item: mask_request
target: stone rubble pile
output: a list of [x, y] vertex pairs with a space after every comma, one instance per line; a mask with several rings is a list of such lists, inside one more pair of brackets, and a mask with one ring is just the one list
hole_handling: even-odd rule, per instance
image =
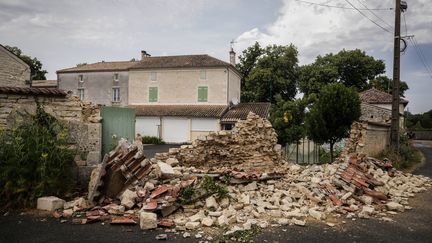
[[[94, 171], [89, 188], [88, 198], [79, 198], [70, 202], [64, 202], [59, 198], [41, 200], [41, 208], [56, 210], [53, 215], [79, 225], [97, 221], [108, 221], [112, 224], [139, 224], [142, 230], [165, 227], [167, 232], [174, 232], [185, 237], [191, 237], [190, 231], [198, 231], [195, 238], [201, 238], [207, 229], [221, 228], [227, 234], [241, 230], [248, 230], [255, 226], [263, 228], [280, 225], [293, 225], [304, 226], [309, 222], [315, 220], [326, 222], [328, 226], [334, 226], [345, 219], [377, 217], [386, 220], [392, 220], [388, 216], [411, 209], [409, 199], [417, 193], [426, 191], [432, 184], [431, 178], [401, 172], [394, 169], [390, 161], [377, 159], [354, 153], [341, 157], [333, 164], [302, 166], [282, 161], [276, 143], [274, 131], [266, 120], [260, 118], [253, 114], [249, 114], [248, 119], [239, 123], [236, 130], [232, 132], [212, 134], [190, 145], [150, 159], [145, 159], [140, 136], [132, 145], [124, 140], [106, 157], [99, 169]], [[160, 235], [159, 239], [166, 239], [166, 235]]]
[[281, 146], [277, 144], [277, 135], [270, 122], [266, 119], [260, 117], [250, 111], [246, 120], [238, 121], [233, 131], [221, 131], [212, 133], [196, 140], [190, 145], [185, 145], [180, 148], [173, 148], [167, 153], [156, 154], [155, 158], [164, 161], [171, 158], [175, 158], [183, 165], [194, 166], [198, 168], [206, 167], [210, 168], [216, 166], [221, 167], [225, 166], [233, 168], [240, 168], [244, 171], [253, 170], [259, 170], [263, 171], [272, 170], [276, 163], [281, 163]]

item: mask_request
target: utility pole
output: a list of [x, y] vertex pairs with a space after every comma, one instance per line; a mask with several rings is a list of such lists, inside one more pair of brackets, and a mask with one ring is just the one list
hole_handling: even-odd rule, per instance
[[392, 99], [392, 108], [391, 131], [391, 146], [399, 151], [399, 136], [400, 126], [399, 122], [400, 118], [399, 108], [400, 100], [399, 92], [400, 82], [400, 43], [401, 39], [400, 32], [400, 27], [401, 5], [401, 0], [395, 0], [396, 4], [395, 9], [395, 19], [394, 42], [394, 53], [393, 72], [393, 76]]

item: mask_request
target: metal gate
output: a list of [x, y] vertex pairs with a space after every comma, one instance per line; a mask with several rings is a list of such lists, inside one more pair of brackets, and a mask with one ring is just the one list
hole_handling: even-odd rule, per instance
[[120, 138], [124, 138], [131, 142], [135, 138], [135, 110], [131, 108], [127, 108], [113, 107], [104, 106], [101, 111], [102, 115], [102, 157], [112, 149]]

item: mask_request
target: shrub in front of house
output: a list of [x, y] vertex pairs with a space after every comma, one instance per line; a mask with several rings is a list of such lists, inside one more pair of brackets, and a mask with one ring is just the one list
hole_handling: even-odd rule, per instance
[[21, 114], [22, 120], [16, 122], [12, 129], [4, 130], [0, 131], [0, 207], [4, 208], [33, 207], [38, 197], [45, 196], [62, 196], [72, 188], [72, 168], [74, 151], [68, 148], [67, 137], [67, 130], [65, 126], [55, 118], [46, 112], [38, 105], [35, 115], [27, 114]]
[[160, 138], [153, 136], [143, 136], [142, 139], [143, 144], [165, 144], [165, 142]]

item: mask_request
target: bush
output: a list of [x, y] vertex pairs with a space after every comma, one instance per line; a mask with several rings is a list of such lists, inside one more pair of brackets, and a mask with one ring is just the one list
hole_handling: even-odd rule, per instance
[[142, 139], [143, 144], [165, 144], [165, 142], [160, 138], [153, 136], [143, 136]]
[[0, 131], [0, 177], [0, 206], [5, 207], [22, 207], [33, 206], [37, 198], [41, 196], [52, 195], [60, 196], [71, 188], [73, 151], [69, 149], [66, 141], [67, 137], [67, 131], [64, 125], [47, 113], [38, 105], [35, 115], [26, 114], [23, 120], [19, 122], [10, 130], [6, 130]]
[[393, 162], [393, 166], [398, 169], [405, 169], [409, 168], [414, 165], [421, 162], [421, 157], [420, 152], [413, 147], [412, 146], [409, 142], [407, 136], [401, 136], [400, 141], [400, 145], [399, 152], [396, 150], [392, 148], [387, 149], [378, 157], [382, 159], [387, 158]]

